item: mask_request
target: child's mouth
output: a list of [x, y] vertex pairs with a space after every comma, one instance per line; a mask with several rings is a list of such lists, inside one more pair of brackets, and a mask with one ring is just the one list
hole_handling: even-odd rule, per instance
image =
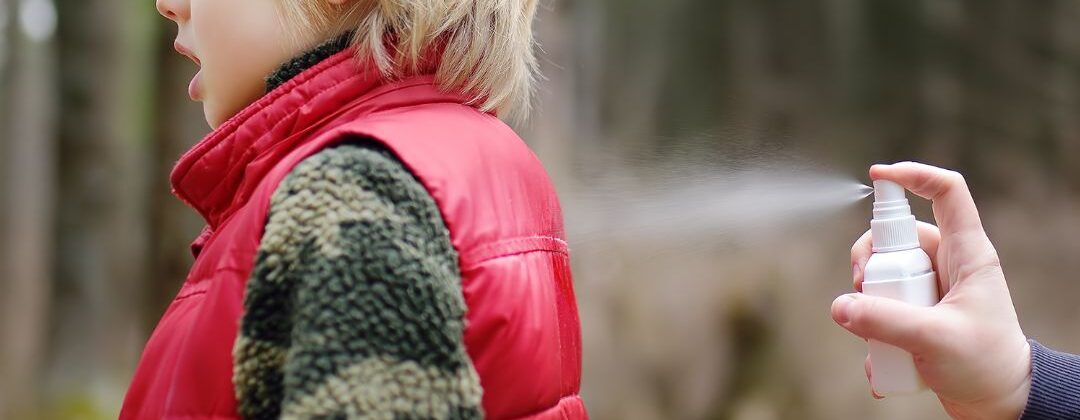
[[[193, 78], [190, 83], [188, 92], [191, 99], [198, 102], [201, 98], [201, 69]], [[174, 41], [174, 49], [180, 54], [189, 58], [197, 65], [201, 67], [201, 62], [190, 49], [187, 48], [178, 41]]]

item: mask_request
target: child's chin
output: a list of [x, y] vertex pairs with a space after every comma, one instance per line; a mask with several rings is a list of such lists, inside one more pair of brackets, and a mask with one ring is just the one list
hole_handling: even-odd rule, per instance
[[207, 122], [214, 130], [255, 101], [256, 97], [254, 99], [234, 101], [230, 100], [223, 101], [216, 97], [205, 95], [202, 100], [204, 115]]
[[223, 120], [218, 117], [214, 114], [205, 102], [203, 105], [203, 111], [205, 120], [208, 124], [211, 129], [215, 129], [223, 123]]
[[203, 111], [205, 119], [211, 129], [216, 129], [231, 117], [236, 112], [229, 112], [216, 105], [214, 101], [204, 99], [203, 103]]

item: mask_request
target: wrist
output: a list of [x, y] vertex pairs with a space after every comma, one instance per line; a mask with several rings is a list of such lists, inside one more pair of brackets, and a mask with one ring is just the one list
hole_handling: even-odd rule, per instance
[[1023, 414], [1027, 404], [1031, 390], [1032, 382], [1031, 368], [1032, 362], [1031, 345], [1024, 339], [1020, 356], [1020, 361], [1017, 366], [1014, 380], [1009, 382], [1014, 384], [1004, 397], [995, 405], [994, 410], [987, 418], [1004, 419], [1015, 420], [1020, 418]]
[[946, 411], [951, 418], [961, 420], [981, 420], [988, 419], [1017, 420], [1024, 414], [1032, 386], [1031, 364], [1032, 362], [1031, 345], [1025, 340], [1021, 348], [1024, 353], [1010, 371], [1007, 378], [1000, 377], [998, 384], [1008, 384], [993, 395], [976, 400], [962, 401], [951, 400], [940, 394], [938, 395], [941, 400]]
[[1020, 383], [1012, 393], [1006, 399], [1002, 418], [1015, 419], [1019, 419], [1024, 412], [1030, 395], [1032, 384], [1032, 357], [1030, 344], [1025, 339], [1023, 349], [1024, 349], [1020, 369], [1023, 374]]

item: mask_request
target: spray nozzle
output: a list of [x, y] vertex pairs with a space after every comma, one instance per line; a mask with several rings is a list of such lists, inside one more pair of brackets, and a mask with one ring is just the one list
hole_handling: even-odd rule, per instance
[[904, 188], [895, 182], [886, 180], [875, 180], [873, 183], [875, 202], [884, 202], [906, 200], [906, 193]]
[[873, 214], [875, 220], [883, 220], [911, 216], [911, 212], [909, 204], [906, 197], [906, 191], [902, 186], [894, 182], [885, 180], [876, 180], [874, 183], [874, 197], [875, 197]]
[[873, 245], [873, 252], [887, 252], [918, 248], [919, 244], [915, 219], [911, 212], [904, 187], [894, 182], [885, 180], [877, 180], [873, 181], [875, 201], [873, 207], [873, 218], [871, 222], [871, 230]]

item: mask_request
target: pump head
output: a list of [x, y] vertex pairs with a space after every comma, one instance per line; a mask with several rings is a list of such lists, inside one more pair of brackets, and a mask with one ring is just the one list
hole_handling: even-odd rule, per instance
[[875, 202], [884, 202], [906, 200], [906, 192], [904, 188], [895, 182], [886, 180], [877, 180], [873, 182], [874, 190]]
[[871, 228], [873, 247], [873, 252], [890, 252], [918, 248], [919, 244], [916, 223], [908, 202], [905, 189], [897, 183], [886, 180], [874, 180], [874, 194], [875, 198]]

